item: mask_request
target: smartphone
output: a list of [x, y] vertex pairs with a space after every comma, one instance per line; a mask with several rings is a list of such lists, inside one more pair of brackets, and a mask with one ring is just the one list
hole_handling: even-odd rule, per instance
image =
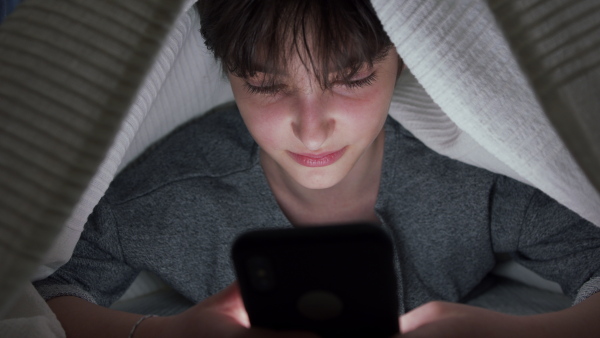
[[394, 265], [394, 250], [390, 236], [380, 226], [365, 224], [319, 226], [299, 228], [258, 230], [244, 233], [235, 240], [232, 249], [232, 257], [244, 304], [252, 326], [278, 330], [293, 330], [312, 331], [324, 337], [387, 337], [399, 333], [397, 282]]

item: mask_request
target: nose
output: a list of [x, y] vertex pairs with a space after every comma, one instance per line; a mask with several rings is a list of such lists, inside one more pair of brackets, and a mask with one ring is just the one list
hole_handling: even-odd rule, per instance
[[328, 111], [328, 105], [329, 99], [326, 93], [323, 92], [319, 93], [315, 93], [298, 98], [292, 122], [292, 129], [294, 134], [304, 145], [309, 151], [316, 151], [322, 148], [325, 144], [328, 138], [330, 137], [335, 125], [335, 120], [330, 115]]

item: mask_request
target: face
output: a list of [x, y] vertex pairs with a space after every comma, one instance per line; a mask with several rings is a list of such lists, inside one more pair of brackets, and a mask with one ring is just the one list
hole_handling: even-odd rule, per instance
[[[293, 61], [285, 74], [278, 74], [276, 82], [269, 81], [272, 74], [258, 73], [252, 78], [241, 78], [231, 74], [228, 75], [236, 101], [245, 124], [261, 149], [261, 164], [267, 176], [275, 174], [291, 183], [310, 189], [324, 189], [333, 187], [351, 176], [368, 173], [371, 161], [383, 148], [383, 128], [388, 112], [398, 72], [398, 55], [393, 47], [387, 55], [371, 67], [365, 65], [347, 82], [334, 80], [331, 88], [323, 90], [310, 71], [305, 68], [298, 59]], [[331, 79], [335, 79], [337, 74], [331, 74]]]

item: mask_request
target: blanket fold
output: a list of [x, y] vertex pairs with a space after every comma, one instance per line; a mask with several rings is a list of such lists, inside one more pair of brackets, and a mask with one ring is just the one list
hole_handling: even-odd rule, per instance
[[163, 40], [180, 11], [182, 1], [147, 0], [141, 1], [93, 1], [29, 0], [19, 6], [0, 28], [0, 115], [0, 189], [0, 277], [0, 319], [11, 306], [50, 246], [85, 189], [112, 142], [114, 136]]
[[[553, 111], [564, 119], [572, 121], [584, 115], [591, 124], [571, 129], [573, 136], [579, 132], [587, 136], [578, 138], [584, 146], [580, 149], [585, 155], [572, 151], [580, 161], [597, 162], [600, 157], [590, 156], [598, 151], [586, 152], [592, 148], [597, 149], [598, 107], [598, 96], [592, 93], [598, 84], [598, 58], [600, 54], [597, 31], [600, 14], [592, 1], [571, 2], [567, 0], [551, 1], [489, 1], [472, 0], [458, 1], [396, 1], [374, 0], [373, 4], [383, 24], [407, 65], [418, 81], [441, 111], [423, 115], [418, 124], [418, 114], [398, 110], [393, 115], [418, 137], [435, 150], [454, 158], [511, 176], [533, 185], [595, 224], [600, 226], [600, 196], [578, 165], [546, 116], [545, 111]], [[464, 132], [472, 139], [473, 153], [460, 152], [449, 140], [461, 138]], [[571, 44], [557, 43], [550, 47], [536, 36], [547, 30], [549, 25], [556, 28], [544, 37], [552, 41], [578, 41], [575, 46], [587, 44], [587, 48], [571, 48]], [[543, 56], [554, 57], [545, 53], [564, 55], [564, 61], [544, 62], [530, 61]], [[570, 25], [564, 31], [558, 23], [546, 22], [564, 20], [563, 10], [568, 12]], [[593, 177], [597, 177], [600, 166], [590, 165], [587, 171]], [[523, 21], [525, 17], [539, 11], [551, 13]], [[453, 137], [439, 140], [440, 130], [446, 130]], [[531, 68], [522, 69], [519, 62], [526, 57]], [[505, 34], [497, 20], [514, 29]], [[587, 11], [586, 20], [582, 22], [575, 19]], [[520, 49], [516, 56], [511, 46], [518, 44]], [[538, 49], [538, 55], [529, 53], [529, 48]], [[516, 28], [512, 23], [519, 20], [524, 22]], [[447, 119], [439, 118], [442, 112], [447, 115]], [[569, 29], [576, 26], [584, 26], [580, 29]], [[576, 9], [580, 14], [572, 14]]]
[[[0, 27], [0, 187], [0, 319], [4, 317], [30, 277], [43, 278], [67, 261], [89, 215], [116, 173], [153, 142], [192, 117], [234, 97], [199, 35], [198, 15], [191, 6], [196, 0], [102, 0], [27, 0]], [[409, 69], [401, 78], [402, 86], [396, 91], [390, 113], [426, 144], [444, 155], [518, 179], [535, 186], [600, 227], [600, 196], [593, 186], [600, 187], [600, 97], [600, 7], [595, 0], [460, 0], [418, 0], [410, 1], [372, 0], [373, 6]], [[44, 264], [33, 273], [42, 258]]]

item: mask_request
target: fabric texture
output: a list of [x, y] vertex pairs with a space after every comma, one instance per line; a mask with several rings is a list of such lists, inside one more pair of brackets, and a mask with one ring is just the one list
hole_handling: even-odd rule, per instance
[[209, 54], [198, 31], [199, 27], [197, 12], [189, 9], [195, 1], [186, 0], [183, 6], [184, 10], [170, 30], [137, 94], [133, 103], [128, 109], [110, 148], [78, 203], [72, 211], [54, 245], [49, 249], [34, 276], [33, 280], [46, 277], [68, 260], [79, 237], [87, 218], [106, 190], [116, 173], [146, 148], [150, 144], [190, 118], [219, 104], [234, 99], [230, 87], [223, 79], [213, 58]]
[[[235, 237], [245, 231], [257, 228], [291, 227], [272, 194], [259, 162], [258, 147], [247, 130], [236, 108], [211, 113], [186, 125], [144, 153], [117, 177], [87, 223], [71, 260], [48, 279], [34, 283], [45, 299], [70, 294], [107, 307], [120, 297], [141, 270], [151, 271], [192, 302], [198, 302], [222, 289], [234, 280], [230, 256], [231, 245]], [[598, 291], [600, 286], [592, 277], [600, 277], [600, 230], [536, 189], [511, 179], [442, 156], [430, 150], [389, 117], [385, 127], [386, 138], [382, 177], [375, 210], [383, 225], [391, 233], [396, 245], [400, 295], [404, 312], [432, 300], [460, 301], [468, 295], [495, 266], [497, 253], [507, 253], [542, 276], [560, 283], [565, 293], [575, 299], [583, 283]]]
[[[229, 89], [222, 85], [215, 62], [194, 59], [190, 43], [201, 49], [203, 44], [188, 33], [197, 29], [197, 17], [189, 9], [195, 0], [185, 0], [185, 15], [174, 25], [173, 21], [183, 1], [78, 1], [26, 0], [0, 27], [0, 112], [3, 123], [0, 127], [0, 205], [0, 271], [2, 276], [0, 292], [0, 312], [10, 308], [41, 256], [48, 253], [33, 279], [43, 278], [69, 259], [87, 217], [118, 171], [152, 142], [186, 119], [189, 111], [200, 112], [227, 99]], [[405, 109], [394, 115], [425, 143], [441, 153], [530, 183], [598, 225], [598, 198], [543, 115], [547, 114], [588, 177], [600, 176], [598, 97], [595, 92], [600, 76], [598, 33], [600, 9], [594, 0], [521, 0], [413, 1], [373, 0], [375, 9], [415, 78], [414, 87], [421, 96], [395, 98]], [[184, 72], [186, 62], [198, 62], [209, 70], [200, 78], [193, 76], [195, 65]], [[172, 31], [150, 71], [149, 66], [167, 29]], [[192, 87], [201, 91], [179, 97], [178, 93]], [[146, 75], [146, 81], [139, 92], [135, 89]], [[105, 150], [117, 132], [109, 152]], [[76, 148], [84, 151], [76, 156]], [[419, 115], [420, 107], [427, 114]]]
[[[600, 195], [580, 169], [554, 129], [563, 127], [563, 123], [553, 126], [546, 117], [545, 110], [572, 117], [578, 124], [569, 128], [571, 133], [586, 136], [572, 151], [593, 162], [600, 158], [597, 146], [600, 100], [593, 92], [600, 80], [599, 9], [596, 1], [489, 1], [470, 0], [460, 1], [428, 0], [406, 1], [372, 0], [373, 4], [386, 30], [409, 69], [424, 89], [416, 97], [414, 90], [393, 99], [398, 109], [391, 114], [434, 150], [459, 160], [505, 174], [533, 185], [600, 227]], [[506, 36], [495, 20], [500, 20], [509, 31]], [[524, 73], [521, 66], [524, 62], [531, 68]], [[595, 166], [594, 176], [600, 174], [600, 166]], [[516, 55], [511, 48], [516, 45], [518, 49]]]
[[[484, 0], [454, 1], [420, 1], [402, 2], [374, 0], [373, 5], [409, 68], [401, 77], [389, 113], [431, 148], [449, 157], [505, 175], [535, 186], [594, 223], [600, 224], [597, 205], [600, 199], [577, 166], [551, 126], [519, 66], [488, 4]], [[185, 5], [186, 12], [175, 24], [133, 106], [126, 116], [113, 145], [55, 243], [48, 253], [33, 279], [42, 279], [67, 261], [91, 211], [104, 193], [115, 174], [153, 142], [195, 114], [204, 112], [214, 106], [233, 99], [230, 88], [221, 76], [219, 67], [205, 48], [199, 33], [199, 20], [192, 4], [196, 1], [188, 0]], [[441, 21], [448, 29], [438, 29]]]
[[4, 21], [7, 16], [13, 12], [16, 7], [21, 1], [19, 0], [0, 0], [0, 24]]
[[[573, 1], [567, 0], [530, 0], [526, 1], [488, 0], [489, 6], [510, 43], [511, 48], [539, 101], [542, 108], [575, 159], [597, 190], [600, 191], [600, 115], [600, 100], [595, 89], [600, 88], [600, 4], [594, 0]], [[577, 176], [566, 170], [565, 180], [570, 189], [577, 191], [578, 187], [573, 180], [579, 180]], [[552, 172], [570, 168], [551, 167]]]
[[61, 325], [54, 314], [34, 287], [29, 282], [24, 288], [8, 313], [0, 322], [0, 336], [14, 338], [20, 337], [33, 338], [64, 338], [66, 335]]
[[[45, 321], [57, 319], [38, 316], [46, 304], [29, 297], [19, 298], [30, 288], [29, 280], [63, 226], [111, 144], [116, 130], [132, 102], [163, 40], [181, 10], [181, 1], [81, 1], [27, 0], [0, 26], [0, 157], [0, 277], [0, 336], [25, 337], [60, 335], [58, 331], [38, 332], [48, 326]], [[18, 298], [28, 303], [19, 309], [30, 309], [30, 316], [21, 310], [19, 319], [13, 316]], [[16, 326], [22, 329], [17, 335]]]

